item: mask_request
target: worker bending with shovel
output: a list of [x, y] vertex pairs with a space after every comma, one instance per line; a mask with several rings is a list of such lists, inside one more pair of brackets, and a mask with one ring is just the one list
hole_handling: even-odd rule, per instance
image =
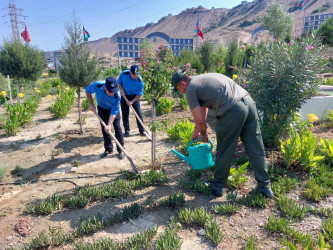
[[144, 84], [142, 79], [139, 73], [139, 65], [132, 65], [130, 70], [126, 70], [121, 73], [118, 79], [118, 82], [122, 98], [121, 99], [121, 105], [123, 124], [125, 131], [125, 137], [130, 136], [129, 115], [129, 108], [131, 105], [139, 118], [140, 118], [141, 122], [137, 118], [137, 125], [141, 136], [145, 136], [146, 134], [144, 127], [140, 124], [144, 122], [143, 121], [140, 104], [140, 99], [143, 94], [144, 90]]
[[[124, 142], [122, 130], [120, 124], [120, 115], [119, 110], [121, 97], [118, 85], [116, 79], [112, 77], [107, 77], [105, 83], [101, 81], [97, 81], [86, 87], [86, 93], [87, 99], [89, 103], [89, 109], [95, 113], [96, 113], [96, 108], [93, 102], [92, 95], [94, 93], [97, 100], [98, 107], [97, 105], [98, 114], [103, 121], [106, 125], [105, 128], [101, 122], [101, 124], [104, 141], [104, 146], [105, 150], [103, 154], [99, 155], [102, 159], [113, 152], [113, 145], [111, 139], [111, 125], [113, 124], [116, 139], [122, 147]], [[125, 155], [118, 145], [117, 146], [118, 155], [119, 159], [124, 159]]]

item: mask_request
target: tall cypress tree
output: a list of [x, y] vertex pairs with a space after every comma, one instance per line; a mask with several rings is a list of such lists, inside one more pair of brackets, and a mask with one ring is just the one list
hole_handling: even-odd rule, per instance
[[83, 37], [82, 26], [79, 20], [74, 13], [71, 19], [71, 23], [67, 23], [65, 27], [68, 35], [68, 37], [65, 37], [63, 47], [64, 53], [60, 59], [61, 66], [59, 68], [59, 75], [62, 81], [66, 82], [70, 86], [74, 86], [77, 88], [78, 102], [78, 110], [80, 126], [80, 131], [83, 135], [83, 127], [81, 111], [81, 104], [80, 95], [81, 87], [85, 87], [97, 79], [99, 72], [97, 68], [97, 57], [95, 54], [91, 59], [90, 54], [90, 50], [83, 41]]

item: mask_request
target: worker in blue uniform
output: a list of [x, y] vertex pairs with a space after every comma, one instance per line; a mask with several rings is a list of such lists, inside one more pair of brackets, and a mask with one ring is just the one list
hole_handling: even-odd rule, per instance
[[[96, 108], [93, 102], [92, 95], [94, 93], [97, 100], [97, 106], [98, 114], [108, 127], [104, 128], [102, 124], [101, 124], [104, 141], [104, 145], [105, 151], [100, 156], [102, 159], [113, 152], [113, 146], [109, 132], [111, 132], [111, 125], [113, 125], [117, 141], [124, 147], [124, 142], [122, 130], [120, 124], [120, 115], [119, 110], [121, 97], [118, 85], [116, 79], [112, 77], [107, 77], [105, 82], [101, 81], [97, 81], [86, 87], [86, 93], [87, 99], [89, 103], [89, 109], [94, 112], [96, 112]], [[117, 150], [119, 154], [119, 159], [123, 159], [125, 156], [124, 152], [117, 146]]]
[[[123, 124], [125, 131], [125, 137], [130, 136], [129, 115], [129, 108], [131, 104], [137, 114], [140, 118], [143, 123], [142, 113], [141, 115], [140, 99], [143, 94], [144, 90], [144, 84], [142, 79], [139, 73], [139, 65], [132, 65], [130, 70], [126, 70], [121, 73], [118, 79], [119, 86], [121, 95], [124, 98], [121, 98], [121, 105]], [[145, 135], [145, 131], [143, 127], [137, 119], [137, 124], [140, 134], [144, 136]]]

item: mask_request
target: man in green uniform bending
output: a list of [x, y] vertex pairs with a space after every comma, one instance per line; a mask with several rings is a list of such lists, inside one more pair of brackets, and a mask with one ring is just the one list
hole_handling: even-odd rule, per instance
[[195, 76], [191, 76], [184, 72], [178, 71], [172, 77], [172, 84], [174, 89], [186, 94], [186, 98], [195, 122], [195, 128], [192, 136], [192, 140], [199, 138], [204, 142], [208, 142], [207, 126], [206, 121], [208, 112], [208, 108], [216, 111], [216, 131], [217, 145], [214, 178], [214, 181], [210, 183], [212, 189], [212, 193], [217, 196], [221, 196], [228, 177], [238, 139], [240, 137], [244, 145], [256, 178], [258, 184], [256, 189], [266, 197], [273, 198], [273, 193], [270, 187], [270, 180], [268, 175], [263, 142], [258, 120], [258, 116], [255, 104], [247, 91], [238, 85], [231, 79], [221, 74], [215, 73], [211, 73]]

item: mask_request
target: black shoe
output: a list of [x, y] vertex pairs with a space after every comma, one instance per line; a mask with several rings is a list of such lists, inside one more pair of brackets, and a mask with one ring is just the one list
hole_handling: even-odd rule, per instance
[[124, 134], [125, 137], [129, 137], [130, 135], [129, 131], [126, 131]]
[[211, 190], [213, 195], [218, 196], [216, 197], [221, 197], [223, 193], [223, 189], [224, 185], [219, 183], [209, 182], [204, 182]]
[[146, 136], [146, 132], [144, 131], [142, 132], [140, 132], [141, 137], [142, 136]]
[[118, 156], [120, 160], [124, 159], [125, 157], [125, 155], [123, 151], [122, 150], [119, 154], [119, 156]]
[[260, 185], [258, 185], [255, 190], [256, 191], [262, 194], [267, 198], [273, 198], [274, 196], [274, 194], [270, 186], [271, 185], [258, 186]]
[[112, 153], [112, 151], [106, 151], [108, 150], [104, 151], [105, 152], [101, 154], [100, 157], [101, 158], [105, 158], [107, 155]]

